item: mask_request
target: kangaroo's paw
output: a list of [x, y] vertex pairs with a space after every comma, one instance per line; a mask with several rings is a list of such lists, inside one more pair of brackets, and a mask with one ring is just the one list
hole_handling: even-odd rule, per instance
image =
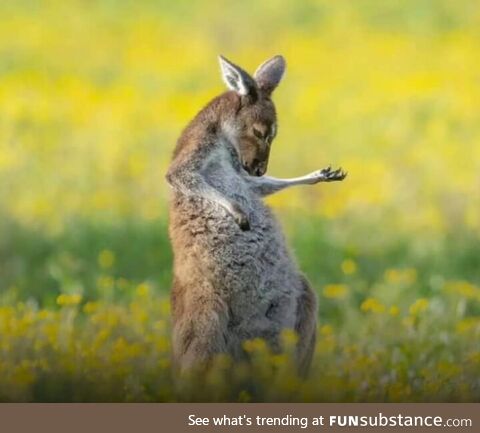
[[308, 183], [315, 184], [319, 182], [323, 182], [340, 181], [344, 179], [348, 174], [340, 168], [336, 170], [332, 170], [330, 165], [329, 167], [319, 170], [315, 171], [308, 175]]
[[328, 167], [320, 170], [315, 173], [318, 175], [318, 181], [330, 182], [333, 181], [342, 181], [347, 176], [347, 172], [345, 172], [340, 168], [333, 170], [332, 171], [331, 166]]
[[232, 214], [235, 221], [238, 225], [239, 227], [242, 231], [246, 231], [250, 230], [250, 225], [248, 217], [238, 204], [233, 205], [233, 210]]

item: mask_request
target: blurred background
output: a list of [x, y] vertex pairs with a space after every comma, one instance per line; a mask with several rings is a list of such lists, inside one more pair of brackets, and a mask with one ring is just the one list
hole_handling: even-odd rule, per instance
[[288, 190], [268, 199], [280, 219], [300, 265], [318, 292], [320, 301], [318, 359], [314, 370], [324, 387], [309, 389], [286, 384], [274, 397], [260, 386], [245, 390], [241, 386], [202, 398], [234, 400], [402, 401], [439, 400], [471, 401], [480, 398], [480, 10], [479, 3], [467, 0], [347, 0], [221, 1], [151, 0], [51, 1], [20, 0], [0, 2], [0, 385], [0, 401], [28, 400], [179, 400], [169, 377], [168, 293], [171, 276], [171, 253], [167, 233], [168, 189], [164, 177], [176, 139], [185, 125], [212, 97], [224, 91], [216, 56], [221, 53], [251, 72], [264, 60], [277, 53], [287, 57], [287, 75], [274, 95], [279, 118], [279, 132], [272, 151], [269, 174], [280, 177], [296, 176], [328, 165], [341, 166], [350, 173], [344, 182]]

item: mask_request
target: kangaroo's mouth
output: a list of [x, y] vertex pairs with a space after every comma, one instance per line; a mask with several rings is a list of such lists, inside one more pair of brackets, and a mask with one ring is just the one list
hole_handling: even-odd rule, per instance
[[254, 171], [253, 175], [259, 177], [263, 176], [265, 173], [267, 168], [257, 167]]
[[262, 176], [266, 173], [267, 167], [267, 163], [265, 162], [263, 163], [256, 159], [254, 161], [250, 163], [245, 161], [242, 161], [242, 166], [243, 168], [249, 175], [258, 177]]
[[242, 164], [243, 169], [250, 175], [253, 176], [259, 177], [264, 175], [266, 171], [266, 168], [262, 167], [256, 166], [253, 167], [247, 164]]

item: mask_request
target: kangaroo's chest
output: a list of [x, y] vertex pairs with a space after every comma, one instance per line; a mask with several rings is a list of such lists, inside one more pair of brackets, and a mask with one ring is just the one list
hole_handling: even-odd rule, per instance
[[272, 321], [276, 317], [280, 317], [281, 327], [289, 327], [295, 306], [296, 268], [288, 253], [283, 236], [276, 220], [270, 210], [256, 193], [250, 189], [248, 181], [237, 166], [229, 159], [228, 154], [218, 153], [205, 164], [202, 173], [208, 184], [225, 197], [239, 204], [249, 217], [250, 230], [242, 231], [229, 213], [223, 207], [214, 205], [207, 199], [180, 196], [176, 203], [173, 221], [178, 235], [173, 237], [176, 261], [180, 274], [182, 268], [194, 269], [199, 281], [199, 286], [204, 279], [209, 282], [205, 284], [228, 301], [232, 330], [246, 338], [261, 336], [267, 337], [272, 328]]
[[223, 195], [229, 199], [237, 201], [241, 205], [252, 208], [261, 203], [261, 201], [250, 189], [241, 171], [241, 167], [239, 162], [228, 149], [220, 147], [205, 163], [202, 171], [207, 182]]
[[191, 260], [217, 286], [226, 287], [238, 304], [248, 303], [253, 304], [258, 303], [258, 297], [268, 296], [278, 285], [277, 278], [285, 281], [292, 270], [292, 265], [279, 227], [271, 212], [258, 195], [250, 189], [246, 175], [242, 173], [240, 165], [225, 148], [219, 148], [203, 165], [202, 174], [209, 185], [229, 200], [238, 203], [249, 218], [250, 230], [242, 231], [227, 210], [203, 198], [184, 197], [178, 201], [178, 207], [174, 220], [176, 227], [188, 236], [175, 236], [175, 241], [184, 243], [175, 249], [182, 261]]

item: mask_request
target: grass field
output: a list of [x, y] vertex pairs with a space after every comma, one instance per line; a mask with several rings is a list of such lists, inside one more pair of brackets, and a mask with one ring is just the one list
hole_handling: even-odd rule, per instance
[[[0, 401], [478, 401], [480, 397], [480, 56], [480, 5], [469, 0], [245, 1], [38, 1], [0, 2]], [[293, 374], [289, 354], [296, 336], [285, 333], [285, 355], [271, 355], [260, 340], [246, 343], [253, 364], [234, 366], [221, 356], [211, 374], [183, 383], [175, 382], [170, 371], [169, 310], [168, 298], [171, 275], [171, 254], [167, 233], [167, 187], [164, 176], [176, 138], [185, 124], [211, 98], [223, 90], [216, 57], [220, 52], [253, 72], [261, 60], [280, 52], [288, 61], [287, 76], [275, 94], [280, 126], [268, 170], [273, 176], [292, 177], [329, 165], [340, 165], [350, 173], [345, 182], [289, 190], [268, 199], [284, 227], [298, 261], [319, 294], [319, 338], [310, 380], [304, 382]]]

